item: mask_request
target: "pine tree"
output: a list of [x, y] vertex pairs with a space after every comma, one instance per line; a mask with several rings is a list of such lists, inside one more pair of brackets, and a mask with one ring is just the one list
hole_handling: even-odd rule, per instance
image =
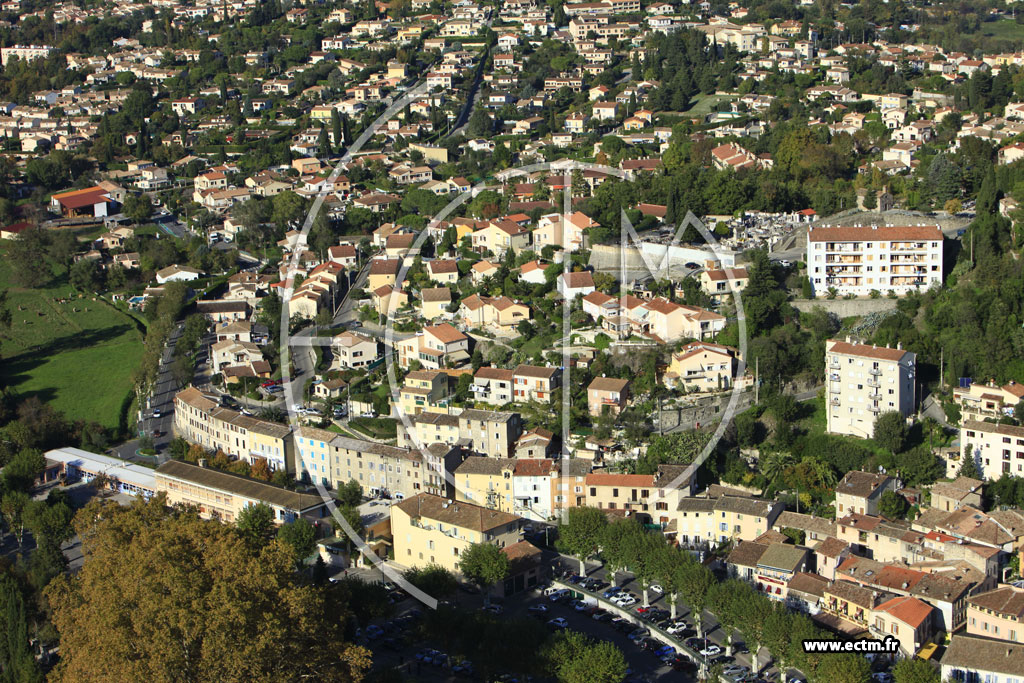
[[343, 145], [342, 128], [341, 118], [339, 112], [335, 109], [332, 108], [331, 116], [331, 120], [333, 137], [333, 141], [336, 149], [340, 150]]
[[329, 157], [331, 152], [331, 148], [329, 143], [327, 131], [325, 126], [321, 124], [318, 141], [318, 155], [323, 158]]

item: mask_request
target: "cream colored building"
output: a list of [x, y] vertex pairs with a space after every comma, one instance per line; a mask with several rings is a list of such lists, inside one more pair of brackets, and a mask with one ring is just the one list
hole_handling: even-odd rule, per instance
[[858, 471], [849, 471], [838, 484], [835, 491], [835, 501], [836, 517], [840, 518], [848, 514], [856, 514], [878, 516], [878, 504], [883, 493], [888, 490], [895, 491], [897, 482], [891, 477], [881, 474]]
[[700, 282], [702, 290], [717, 303], [721, 302], [727, 297], [732, 295], [734, 291], [743, 291], [749, 282], [749, 276], [746, 268], [729, 268], [725, 269], [715, 268], [708, 268], [700, 273]]
[[406, 376], [403, 385], [399, 392], [400, 406], [404, 415], [413, 416], [425, 411], [448, 413], [448, 375], [441, 371], [428, 370], [410, 371]]
[[664, 375], [665, 384], [671, 387], [678, 387], [690, 391], [712, 392], [730, 389], [734, 382], [739, 359], [739, 351], [732, 347], [706, 342], [692, 342], [673, 355], [670, 364]]
[[493, 327], [505, 332], [513, 331], [520, 322], [530, 319], [530, 308], [522, 303], [505, 296], [495, 297], [490, 297], [474, 294], [462, 300], [459, 309], [459, 315], [464, 324], [470, 327]]
[[453, 366], [469, 361], [469, 338], [450, 324], [443, 323], [439, 325], [426, 327], [417, 335], [396, 343], [399, 365], [404, 369], [409, 369], [413, 361], [418, 362], [423, 369], [440, 369], [449, 365]]
[[230, 457], [240, 458], [252, 465], [258, 460], [265, 460], [271, 472], [280, 469], [293, 471], [291, 429], [287, 426], [243, 415], [235, 411], [221, 407], [193, 386], [178, 393], [174, 400], [173, 433], [191, 443], [198, 444], [210, 451], [221, 451]]
[[676, 465], [660, 465], [657, 473], [652, 475], [634, 474], [617, 474], [593, 472], [585, 476], [586, 504], [604, 510], [625, 510], [646, 521], [666, 525], [670, 522], [681, 499], [690, 496], [692, 480], [687, 478], [676, 484], [687, 468]]
[[1000, 387], [994, 383], [984, 384], [978, 383], [972, 384], [968, 387], [955, 388], [953, 394], [954, 399], [960, 406], [962, 421], [973, 420], [983, 421], [987, 418], [999, 419], [1008, 416], [1013, 416], [1017, 406], [1024, 397], [1024, 385], [1012, 381]]
[[454, 471], [456, 499], [509, 513], [515, 512], [513, 476], [517, 461], [509, 459], [500, 459], [478, 456], [472, 456], [465, 459]]
[[396, 563], [406, 567], [422, 567], [432, 564], [438, 564], [453, 572], [459, 572], [458, 565], [461, 554], [475, 543], [488, 543], [504, 548], [518, 542], [521, 520], [518, 516], [465, 502], [454, 501], [438, 496], [421, 494], [391, 507], [391, 521]]
[[868, 438], [872, 437], [875, 419], [882, 413], [896, 411], [907, 417], [916, 411], [916, 354], [897, 348], [879, 347], [851, 342], [847, 341], [831, 340], [826, 341], [827, 417], [827, 432]]
[[467, 441], [471, 450], [480, 454], [496, 458], [510, 458], [514, 456], [516, 442], [522, 432], [522, 423], [519, 413], [483, 410], [467, 409], [458, 414], [459, 424], [459, 438]]
[[157, 492], [166, 492], [168, 505], [195, 506], [204, 519], [216, 519], [228, 523], [236, 522], [239, 514], [247, 507], [265, 503], [272, 509], [275, 522], [281, 524], [293, 521], [299, 517], [312, 521], [319, 520], [329, 515], [326, 503], [320, 495], [299, 493], [263, 482], [176, 460], [169, 460], [155, 470]]
[[454, 467], [459, 457], [458, 449], [442, 444], [433, 444], [422, 449], [397, 447], [336, 435], [329, 442], [333, 482], [336, 489], [349, 481], [357, 481], [367, 497], [385, 494], [397, 499], [409, 498], [424, 492], [444, 496], [447, 492], [444, 473]]
[[716, 498], [680, 498], [675, 514], [677, 534], [680, 544], [684, 546], [713, 547], [732, 541], [754, 540], [769, 530], [784, 507], [781, 502], [724, 495]]
[[973, 458], [978, 471], [985, 480], [994, 481], [1006, 474], [1020, 477], [1024, 475], [1024, 427], [969, 420], [961, 423], [960, 432], [961, 453], [963, 458]]

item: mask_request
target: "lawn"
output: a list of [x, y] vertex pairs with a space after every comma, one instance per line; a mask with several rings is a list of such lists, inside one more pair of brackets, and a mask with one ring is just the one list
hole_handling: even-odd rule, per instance
[[397, 421], [389, 418], [375, 418], [355, 417], [350, 419], [349, 426], [358, 431], [368, 435], [376, 439], [393, 439], [397, 437]]
[[732, 100], [734, 98], [727, 96], [721, 96], [713, 94], [702, 95], [697, 98], [693, 105], [686, 113], [691, 117], [703, 117], [714, 111], [717, 111], [717, 107], [720, 102]]
[[1020, 42], [1024, 28], [1013, 20], [1003, 19], [995, 21], [982, 23], [980, 27], [981, 32], [984, 36], [1007, 40], [1011, 40], [1015, 42]]
[[8, 303], [12, 319], [11, 327], [0, 334], [3, 361], [0, 365], [0, 379], [24, 397], [35, 396], [62, 412], [70, 419], [92, 421], [114, 428], [119, 426], [121, 409], [129, 393], [131, 374], [141, 361], [143, 349], [142, 338], [135, 321], [103, 300], [90, 297], [78, 298], [67, 283], [66, 274], [61, 273], [45, 286], [30, 290], [10, 286], [10, 265], [6, 259], [6, 249], [0, 242], [0, 288], [8, 290]]

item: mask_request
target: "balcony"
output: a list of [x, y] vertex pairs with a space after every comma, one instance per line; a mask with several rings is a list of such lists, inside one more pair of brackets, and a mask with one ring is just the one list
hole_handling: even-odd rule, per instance
[[868, 406], [868, 410], [873, 413], [877, 413], [881, 412], [881, 407], [877, 405], [873, 404]]
[[830, 405], [835, 406], [839, 406], [841, 402], [840, 403], [840, 399], [836, 398], [834, 398], [829, 401]]
[[829, 368], [834, 369], [839, 369], [841, 368], [841, 364], [838, 359], [834, 358], [830, 361], [829, 366]]
[[872, 368], [868, 371], [870, 375], [876, 376], [880, 376], [883, 372], [878, 368]]
[[841, 381], [841, 377], [839, 373], [832, 373], [829, 375], [829, 379], [834, 382]]
[[829, 392], [834, 394], [838, 394], [841, 393], [841, 386], [830, 384]]
[[875, 388], [879, 388], [880, 386], [880, 382], [876, 379], [870, 379], [865, 383], [870, 387]]

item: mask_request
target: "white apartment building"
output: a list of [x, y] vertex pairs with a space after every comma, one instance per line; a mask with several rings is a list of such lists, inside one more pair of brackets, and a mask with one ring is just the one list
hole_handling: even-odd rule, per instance
[[916, 410], [916, 354], [900, 349], [854, 343], [847, 341], [831, 340], [826, 341], [827, 432], [868, 438], [872, 437], [875, 419], [884, 412], [897, 411], [907, 417]]
[[874, 290], [886, 295], [891, 290], [900, 295], [918, 289], [924, 289], [941, 284], [943, 276], [943, 235], [938, 225], [898, 226], [866, 225], [862, 226], [812, 227], [808, 231], [807, 254], [808, 274], [815, 296], [823, 295], [833, 286], [840, 295], [868, 296]]
[[6, 66], [12, 57], [16, 57], [23, 61], [31, 61], [37, 59], [45, 59], [53, 52], [55, 48], [44, 45], [15, 45], [15, 46], [0, 48], [0, 65]]
[[1020, 477], [1024, 475], [1024, 427], [971, 420], [965, 420], [960, 427], [960, 435], [961, 451], [964, 458], [973, 457], [976, 466], [983, 479], [991, 481], [998, 479], [1005, 473]]

